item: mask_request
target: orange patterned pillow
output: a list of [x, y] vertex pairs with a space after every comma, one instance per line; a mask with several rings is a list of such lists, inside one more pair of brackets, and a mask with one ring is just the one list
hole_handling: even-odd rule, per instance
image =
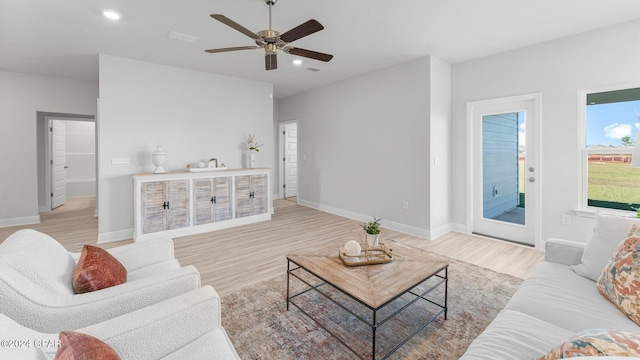
[[610, 262], [605, 267], [597, 281], [597, 286], [600, 292], [612, 302], [636, 324], [640, 324], [640, 229], [637, 225], [633, 225], [627, 238], [621, 242], [612, 256]]
[[56, 353], [54, 360], [93, 360], [97, 359], [104, 360], [121, 360], [120, 356], [108, 345], [102, 341], [92, 336], [83, 333], [73, 332], [62, 332], [59, 334], [60, 346]]
[[75, 293], [79, 294], [94, 291], [121, 284], [126, 281], [127, 272], [123, 265], [118, 260], [105, 250], [96, 246], [84, 245], [79, 261], [73, 274], [72, 285]]
[[552, 360], [576, 357], [593, 356], [622, 356], [627, 357], [636, 356], [640, 356], [640, 333], [635, 333], [623, 331], [605, 330], [587, 330], [577, 334], [556, 348], [552, 349], [549, 353], [535, 360]]

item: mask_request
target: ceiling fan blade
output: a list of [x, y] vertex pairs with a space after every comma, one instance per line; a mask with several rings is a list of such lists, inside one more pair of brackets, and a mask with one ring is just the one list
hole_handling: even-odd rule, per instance
[[319, 22], [314, 19], [312, 19], [286, 32], [279, 37], [285, 42], [289, 43], [324, 29], [324, 28]]
[[244, 50], [251, 50], [261, 48], [257, 46], [242, 46], [240, 47], [234, 47], [222, 48], [205, 50], [205, 52], [210, 53], [216, 53], [233, 51]]
[[277, 56], [275, 52], [271, 52], [273, 53], [266, 53], [265, 56], [265, 69], [268, 70], [272, 70], [277, 69]]
[[333, 58], [333, 55], [318, 52], [299, 48], [292, 47], [288, 47], [284, 50], [290, 54], [300, 56], [317, 60], [321, 61], [328, 62]]
[[221, 14], [211, 14], [210, 16], [215, 19], [232, 28], [238, 31], [255, 40], [260, 38], [259, 37], [256, 33], [255, 33], [249, 30], [225, 16]]

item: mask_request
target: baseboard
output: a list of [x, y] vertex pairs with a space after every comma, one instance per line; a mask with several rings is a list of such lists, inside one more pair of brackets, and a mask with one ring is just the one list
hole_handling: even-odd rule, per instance
[[40, 216], [38, 215], [36, 216], [22, 217], [18, 218], [4, 219], [0, 219], [0, 228], [4, 227], [19, 226], [23, 225], [36, 224], [40, 223]]
[[126, 230], [114, 231], [116, 232], [102, 233], [98, 234], [98, 239], [97, 243], [100, 244], [117, 241], [131, 239], [133, 238], [133, 229], [124, 229]]
[[[387, 220], [384, 220], [382, 228], [385, 228], [421, 238], [427, 240], [432, 240], [453, 230], [453, 225], [449, 224], [438, 227], [437, 229], [431, 230], [424, 229], [413, 226]], [[336, 215], [363, 222], [371, 219], [371, 216], [322, 204], [312, 202], [298, 198], [298, 204]]]

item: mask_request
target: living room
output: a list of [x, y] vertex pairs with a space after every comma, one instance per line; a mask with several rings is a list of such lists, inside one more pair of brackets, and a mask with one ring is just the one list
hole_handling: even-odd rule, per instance
[[[94, 52], [98, 80], [78, 80], [73, 77], [25, 71], [0, 59], [0, 90], [4, 112], [0, 142], [5, 168], [0, 189], [0, 226], [37, 224], [44, 191], [39, 182], [37, 112], [97, 115], [97, 191], [98, 237], [91, 242], [101, 244], [130, 239], [134, 226], [132, 174], [153, 172], [151, 153], [159, 142], [168, 154], [165, 166], [169, 171], [182, 171], [186, 165], [216, 156], [231, 168], [243, 168], [242, 140], [252, 132], [262, 145], [256, 156], [257, 167], [271, 168], [272, 194], [278, 194], [278, 124], [283, 121], [298, 120], [299, 187], [298, 204], [359, 221], [375, 216], [382, 218], [387, 229], [433, 240], [453, 231], [467, 234], [474, 231], [469, 202], [472, 195], [468, 117], [468, 102], [540, 93], [541, 105], [536, 183], [539, 187], [536, 232], [531, 240], [536, 249], [543, 250], [547, 238], [559, 238], [586, 243], [594, 226], [593, 214], [575, 210], [581, 208], [583, 116], [579, 98], [582, 91], [600, 91], [637, 87], [640, 82], [640, 70], [636, 69], [640, 23], [633, 14], [637, 4], [621, 1], [612, 7], [626, 10], [627, 18], [585, 31], [568, 31], [565, 36], [541, 41], [532, 36], [528, 44], [460, 62], [445, 62], [436, 51], [375, 69], [303, 92], [280, 97], [274, 81], [254, 80], [181, 67], [161, 62], [141, 60], [100, 49]], [[2, 49], [19, 50], [21, 45], [2, 41]], [[112, 166], [112, 159], [129, 159], [129, 166]], [[274, 9], [275, 13], [288, 5], [282, 1]], [[220, 27], [218, 36], [234, 31]], [[561, 223], [562, 216], [570, 216], [569, 224]], [[322, 51], [333, 51], [328, 42]], [[263, 66], [258, 56], [255, 67]], [[224, 8], [210, 10], [225, 13]]]

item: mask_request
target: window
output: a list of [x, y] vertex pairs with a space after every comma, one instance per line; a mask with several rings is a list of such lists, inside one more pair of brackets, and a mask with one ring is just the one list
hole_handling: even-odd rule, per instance
[[633, 88], [611, 91], [586, 93], [585, 126], [585, 141], [583, 151], [583, 198], [587, 201], [583, 204], [589, 207], [625, 210], [634, 210], [640, 207], [640, 168], [631, 167], [631, 161], [636, 137], [640, 124], [640, 88]]

